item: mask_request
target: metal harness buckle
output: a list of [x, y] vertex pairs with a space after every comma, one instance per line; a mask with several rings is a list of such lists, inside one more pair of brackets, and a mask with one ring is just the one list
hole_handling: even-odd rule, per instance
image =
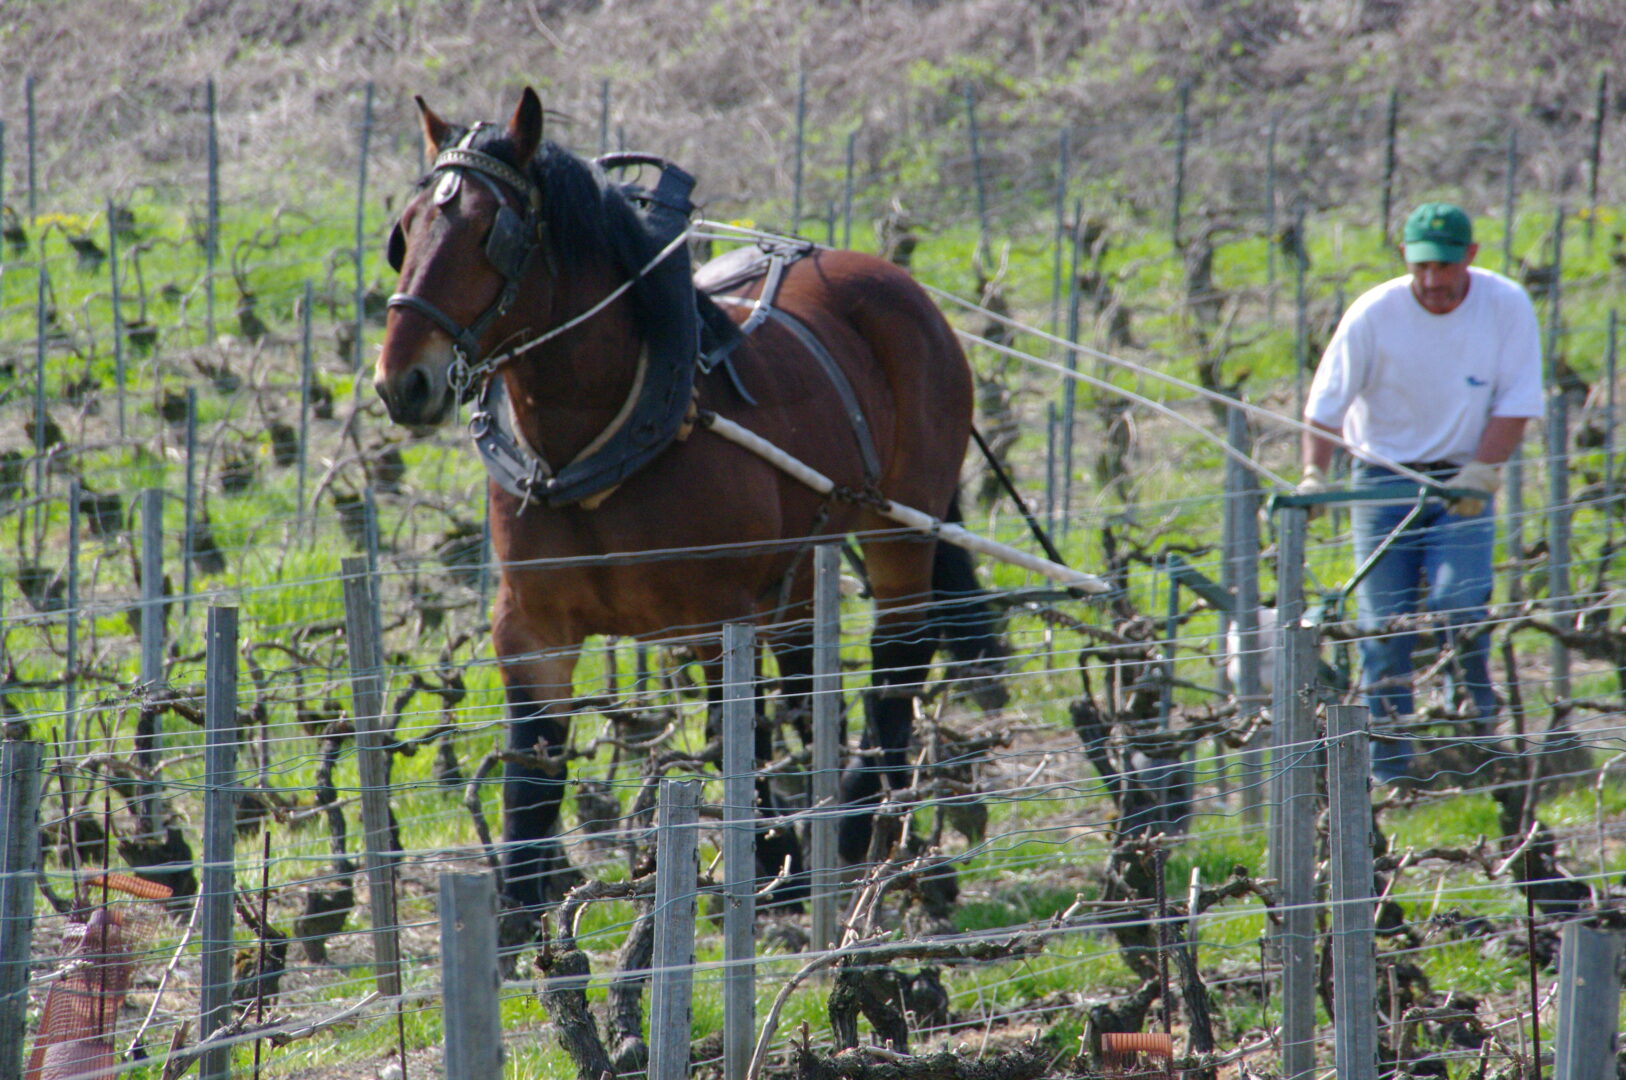
[[454, 394], [459, 404], [466, 404], [471, 398], [470, 391], [474, 382], [474, 373], [462, 348], [453, 345], [454, 359], [447, 369], [448, 386]]

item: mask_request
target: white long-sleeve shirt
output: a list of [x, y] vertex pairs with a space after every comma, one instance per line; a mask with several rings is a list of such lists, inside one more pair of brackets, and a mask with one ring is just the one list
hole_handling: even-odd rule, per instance
[[1390, 280], [1364, 293], [1345, 313], [1318, 366], [1304, 409], [1307, 418], [1341, 432], [1357, 451], [1401, 463], [1471, 461], [1490, 417], [1535, 417], [1543, 414], [1542, 367], [1538, 324], [1530, 298], [1521, 285], [1493, 272], [1472, 266], [1468, 294], [1457, 308], [1442, 316], [1426, 311], [1411, 292], [1411, 275]]

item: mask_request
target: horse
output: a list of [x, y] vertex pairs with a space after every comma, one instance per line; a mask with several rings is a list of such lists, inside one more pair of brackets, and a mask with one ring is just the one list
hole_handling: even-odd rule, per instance
[[[542, 102], [526, 87], [508, 121], [455, 127], [416, 98], [431, 166], [390, 234], [389, 258], [400, 279], [390, 302], [374, 382], [392, 421], [421, 434], [449, 420], [461, 399], [476, 398], [476, 442], [507, 422], [513, 431], [490, 455], [490, 535], [500, 571], [491, 628], [509, 719], [500, 881], [506, 904], [531, 911], [556, 900], [573, 873], [557, 836], [565, 776], [547, 759], [565, 747], [573, 672], [583, 641], [593, 634], [651, 640], [683, 627], [709, 631], [698, 649], [713, 706], [720, 700], [720, 625], [771, 621], [784, 701], [805, 703], [812, 677], [810, 544], [856, 535], [877, 613], [870, 643], [874, 674], [866, 703], [865, 755], [842, 775], [838, 850], [846, 863], [863, 861], [882, 785], [906, 786], [913, 705], [941, 641], [959, 658], [999, 664], [1005, 650], [968, 554], [923, 533], [902, 531], [876, 513], [877, 495], [955, 521], [959, 474], [971, 426], [974, 383], [953, 330], [922, 288], [901, 268], [866, 254], [815, 249], [782, 270], [772, 305], [786, 316], [741, 332], [762, 280], [739, 284], [726, 311], [694, 287], [683, 237], [689, 205], [674, 193], [611, 181], [604, 169], [544, 139]], [[729, 417], [840, 484], [834, 496], [822, 495], [695, 422], [706, 416]], [[793, 830], [769, 829], [759, 841], [759, 863], [795, 900], [807, 882]], [[698, 360], [698, 338], [727, 357], [709, 368]], [[758, 762], [770, 754], [769, 728], [757, 718]], [[759, 775], [760, 813], [774, 815], [773, 792]], [[946, 633], [932, 596], [950, 598]]]

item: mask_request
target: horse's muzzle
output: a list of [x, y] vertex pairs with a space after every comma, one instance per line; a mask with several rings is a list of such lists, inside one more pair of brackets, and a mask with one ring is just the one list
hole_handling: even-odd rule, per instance
[[397, 375], [375, 377], [375, 388], [385, 404], [391, 421], [419, 432], [442, 424], [451, 413], [454, 402], [444, 375], [433, 372], [424, 364], [418, 364]]

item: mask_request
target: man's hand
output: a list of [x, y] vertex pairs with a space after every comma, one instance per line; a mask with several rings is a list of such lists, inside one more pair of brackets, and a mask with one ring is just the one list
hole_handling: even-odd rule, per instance
[[[1306, 464], [1303, 469], [1300, 482], [1295, 489], [1295, 495], [1316, 495], [1325, 493], [1331, 489], [1322, 467], [1312, 464]], [[1306, 520], [1313, 520], [1322, 513], [1322, 506], [1312, 505], [1306, 508]]]
[[1449, 488], [1470, 490], [1483, 493], [1483, 498], [1466, 496], [1453, 500], [1450, 505], [1450, 512], [1459, 516], [1476, 516], [1484, 512], [1491, 498], [1500, 487], [1500, 466], [1477, 460], [1473, 460], [1444, 483]]

